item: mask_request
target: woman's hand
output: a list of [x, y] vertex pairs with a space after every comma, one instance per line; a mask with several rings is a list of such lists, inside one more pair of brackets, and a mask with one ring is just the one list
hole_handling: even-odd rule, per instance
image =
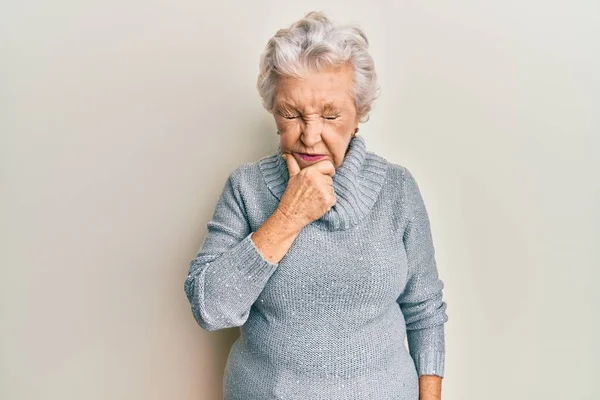
[[421, 375], [419, 378], [419, 400], [441, 400], [441, 395], [442, 379], [440, 376], [432, 375]]
[[319, 161], [303, 169], [300, 168], [295, 158], [291, 155], [286, 153], [283, 156], [286, 161], [289, 174], [290, 177], [286, 189], [278, 206], [278, 210], [293, 222], [303, 228], [305, 226], [318, 219], [332, 208], [336, 201], [335, 193], [333, 189], [333, 177], [335, 174], [335, 168], [333, 164], [330, 160]]

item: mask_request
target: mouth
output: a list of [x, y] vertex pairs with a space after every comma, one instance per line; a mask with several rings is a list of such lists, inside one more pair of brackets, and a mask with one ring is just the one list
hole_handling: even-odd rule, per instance
[[319, 154], [311, 154], [301, 153], [297, 153], [301, 159], [302, 159], [306, 161], [316, 161], [324, 157], [325, 157], [325, 155]]

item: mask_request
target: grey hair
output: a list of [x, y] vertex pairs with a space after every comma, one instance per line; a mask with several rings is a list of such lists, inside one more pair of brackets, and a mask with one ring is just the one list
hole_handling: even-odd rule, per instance
[[321, 71], [326, 68], [339, 67], [349, 64], [353, 67], [354, 86], [351, 92], [360, 122], [366, 122], [369, 118], [369, 114], [373, 101], [379, 96], [379, 89], [373, 60], [368, 51], [368, 41], [364, 32], [357, 25], [335, 25], [331, 19], [323, 12], [312, 11], [286, 29], [280, 29], [268, 42], [260, 58], [257, 88], [262, 99], [263, 105], [268, 111], [272, 112], [277, 80], [278, 76], [301, 77], [304, 71]]

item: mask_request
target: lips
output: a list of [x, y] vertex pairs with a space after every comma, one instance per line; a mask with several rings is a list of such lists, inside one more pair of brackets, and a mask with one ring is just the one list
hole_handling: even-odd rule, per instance
[[299, 157], [306, 161], [315, 161], [320, 159], [324, 157], [325, 155], [316, 154], [312, 154], [298, 153]]

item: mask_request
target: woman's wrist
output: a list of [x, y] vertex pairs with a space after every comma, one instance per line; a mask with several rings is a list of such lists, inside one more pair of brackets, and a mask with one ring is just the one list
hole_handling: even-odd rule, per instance
[[271, 217], [284, 227], [286, 231], [288, 231], [297, 234], [306, 226], [304, 224], [293, 217], [292, 213], [288, 212], [288, 211], [281, 207], [277, 207], [275, 211]]
[[441, 393], [442, 379], [440, 376], [432, 375], [421, 375], [419, 378], [419, 400], [441, 400]]
[[288, 217], [277, 208], [274, 213], [251, 235], [251, 239], [263, 257], [272, 263], [278, 263], [285, 255], [304, 226], [302, 226]]

